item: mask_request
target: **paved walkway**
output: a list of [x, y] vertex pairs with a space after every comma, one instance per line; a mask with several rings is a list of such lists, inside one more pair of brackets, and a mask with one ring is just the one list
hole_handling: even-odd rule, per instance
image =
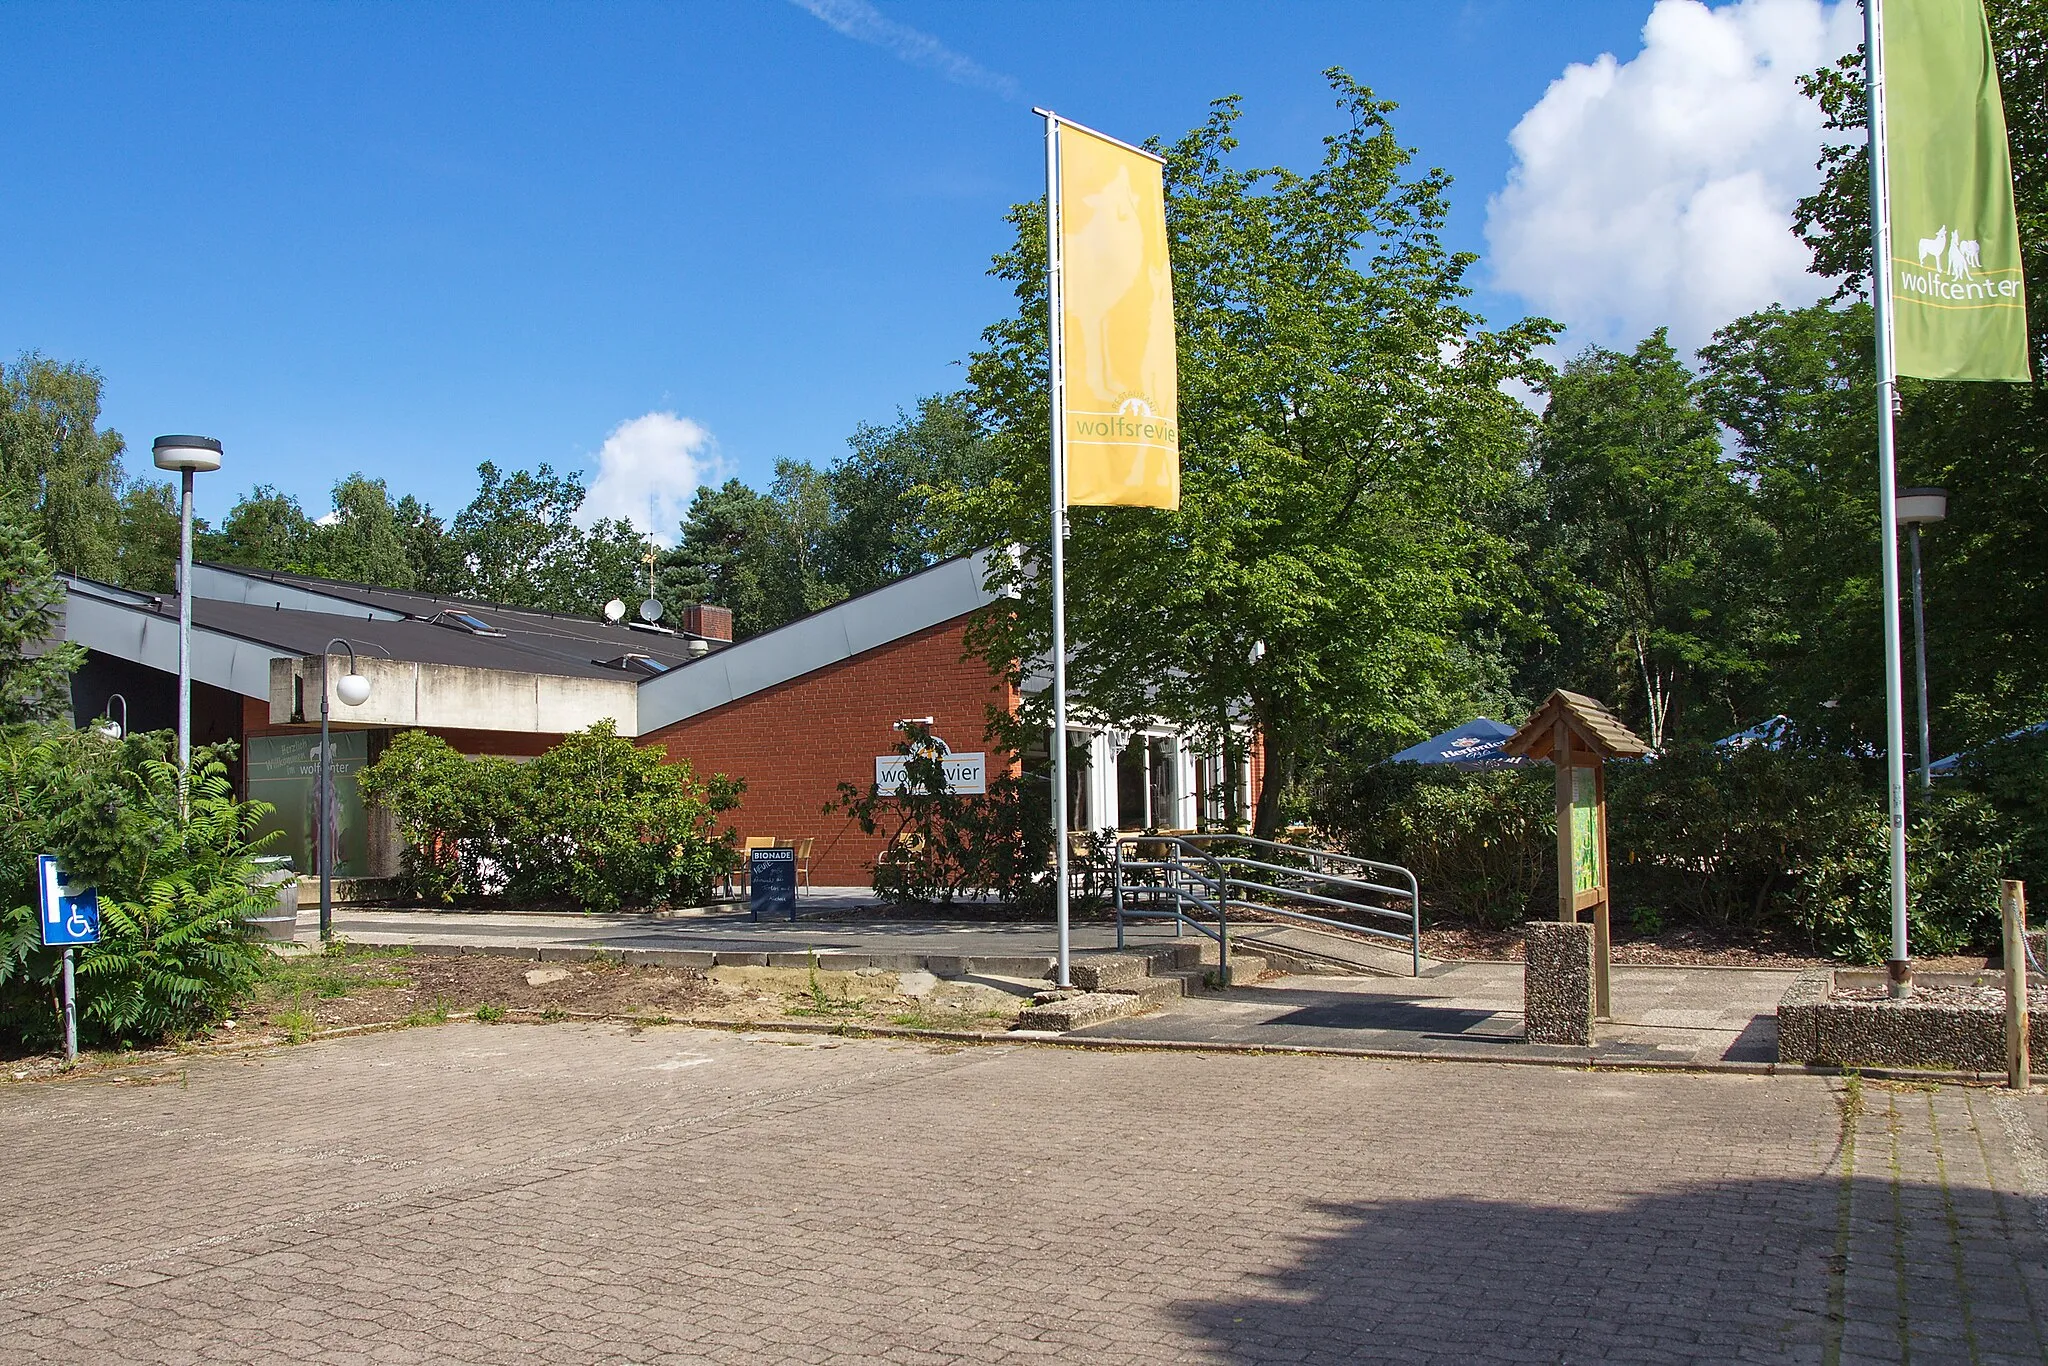
[[1596, 1026], [1593, 1049], [1529, 1045], [1523, 1040], [1522, 969], [1517, 964], [1439, 964], [1422, 978], [1286, 977], [1189, 1000], [1155, 1013], [1121, 1019], [1076, 1031], [1084, 1036], [1217, 1043], [1255, 1047], [1340, 1047], [1466, 1057], [1534, 1057], [1579, 1061], [1653, 1061], [1689, 1065], [1777, 1061], [1776, 1007], [1797, 974], [1781, 970], [1616, 967], [1612, 972], [1614, 1019]]
[[[1165, 1010], [1080, 1030], [1093, 1037], [1213, 1043], [1258, 1047], [1338, 1047], [1472, 1057], [1539, 1057], [1573, 1061], [1659, 1061], [1695, 1065], [1774, 1062], [1776, 1058], [1776, 1006], [1796, 974], [1783, 969], [1614, 968], [1615, 1020], [1599, 1027], [1594, 1049], [1530, 1046], [1522, 1041], [1522, 972], [1518, 963], [1425, 963], [1424, 976], [1296, 976], [1193, 998]], [[1051, 961], [1057, 937], [1052, 924], [856, 919], [757, 923], [739, 912], [674, 917], [456, 913], [424, 911], [354, 911], [337, 914], [336, 930], [357, 943], [708, 950], [737, 953], [905, 953]], [[1262, 939], [1354, 961], [1359, 968], [1407, 967], [1407, 956], [1342, 938], [1278, 926], [1247, 925], [1232, 943], [1256, 953]], [[1088, 922], [1073, 926], [1073, 947], [1086, 951], [1114, 946], [1115, 926]], [[1140, 945], [1170, 940], [1171, 928], [1154, 923], [1130, 926], [1128, 943]], [[840, 910], [858, 910], [863, 903], [848, 896]]]
[[0, 1359], [10, 1363], [737, 1362], [1901, 1362], [2040, 1363], [2046, 1342], [2044, 1099], [1968, 1089], [1893, 1090], [1814, 1077], [1607, 1073], [1465, 1064], [914, 1045], [600, 1026], [464, 1024], [322, 1042], [263, 1055], [0, 1088], [0, 1149], [17, 1156], [0, 1231]]
[[[371, 944], [453, 944], [719, 950], [738, 952], [899, 952], [1003, 956], [1051, 956], [1056, 950], [1056, 929], [1049, 923], [999, 923], [977, 920], [817, 919], [817, 912], [849, 913], [874, 902], [870, 893], [865, 901], [820, 897], [797, 922], [754, 921], [744, 911], [724, 910], [702, 915], [592, 915], [336, 909], [335, 930], [352, 942]], [[1102, 948], [1114, 945], [1115, 926], [1086, 922], [1072, 926], [1075, 948]], [[1141, 932], [1146, 942], [1171, 937], [1170, 932], [1149, 926]]]

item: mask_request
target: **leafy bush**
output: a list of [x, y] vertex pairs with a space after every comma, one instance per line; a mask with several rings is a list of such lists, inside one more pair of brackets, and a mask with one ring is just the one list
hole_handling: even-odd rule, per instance
[[1966, 754], [1955, 776], [1937, 779], [1936, 790], [1954, 788], [1980, 795], [1994, 810], [1998, 838], [2008, 851], [2007, 876], [2025, 880], [2042, 895], [2048, 895], [2048, 734], [2037, 733], [1986, 744]]
[[1049, 787], [1042, 775], [1000, 774], [989, 779], [985, 796], [950, 792], [928, 727], [912, 723], [894, 748], [905, 757], [905, 785], [901, 792], [883, 793], [842, 782], [839, 799], [825, 808], [826, 814], [845, 812], [867, 836], [886, 830], [890, 839], [872, 867], [875, 892], [894, 903], [950, 902], [960, 897], [993, 897], [1007, 904], [1036, 907], [1051, 901], [1053, 852]]
[[700, 784], [688, 762], [668, 762], [661, 746], [637, 746], [606, 721], [565, 739], [529, 764], [464, 757], [437, 736], [406, 732], [359, 778], [365, 799], [390, 812], [406, 842], [401, 874], [413, 894], [438, 901], [499, 897], [517, 903], [574, 903], [593, 911], [702, 900], [736, 861], [732, 833], [718, 831], [718, 816], [736, 806], [741, 786], [719, 774]]
[[[1882, 769], [1871, 763], [1802, 748], [1724, 750], [1696, 743], [1669, 746], [1655, 761], [1610, 768], [1610, 858], [1617, 906], [1649, 909], [1673, 923], [1794, 931], [1818, 952], [1868, 963], [1890, 956], [1889, 854]], [[1940, 954], [1989, 945], [1997, 936], [1997, 884], [2009, 855], [2008, 836], [1993, 805], [1980, 795], [1946, 783], [1925, 794], [1916, 785], [1909, 794], [1909, 929], [1915, 953]]]
[[[1731, 751], [1679, 742], [1651, 761], [1608, 766], [1610, 873], [1617, 919], [1646, 933], [1686, 926], [1792, 936], [1816, 952], [1862, 961], [1879, 961], [1889, 953], [1889, 874], [1882, 770], [1867, 762], [1795, 747]], [[1493, 926], [1555, 915], [1554, 774], [1548, 765], [1470, 774], [1426, 766], [1384, 764], [1324, 786], [1319, 823], [1347, 850], [1404, 864], [1417, 872], [1431, 916]], [[2042, 756], [2016, 750], [1987, 759], [1975, 777], [1912, 791], [1909, 806], [1909, 904], [1915, 952], [1935, 954], [1989, 946], [1997, 934], [1997, 882], [2048, 851], [2041, 784], [2030, 777]]]
[[[1773, 750], [1760, 745], [1732, 751], [1696, 742], [1671, 744], [1653, 761], [1608, 765], [1610, 871], [1617, 903], [1654, 909], [1666, 922], [1754, 928], [1792, 914], [1803, 895], [1826, 892], [1813, 870], [1837, 866], [1862, 837], [1862, 825], [1872, 816], [1872, 793], [1862, 764], [1848, 758], [1790, 748]], [[1546, 765], [1540, 770], [1547, 787], [1554, 779]]]
[[401, 878], [413, 896], [440, 904], [502, 891], [506, 877], [496, 858], [508, 840], [519, 766], [497, 756], [465, 757], [439, 737], [421, 730], [397, 734], [376, 763], [357, 774], [362, 797], [391, 814], [402, 841]]
[[1500, 927], [1554, 912], [1556, 879], [1553, 781], [1550, 768], [1508, 768], [1469, 773], [1439, 767], [1404, 763], [1376, 765], [1324, 786], [1316, 823], [1347, 852], [1399, 863], [1417, 873], [1427, 918]]
[[[1992, 805], [1976, 793], [1944, 786], [1926, 794], [1912, 790], [1908, 831], [1908, 895], [1910, 943], [1916, 956], [1988, 949], [1999, 935], [1998, 885], [2009, 850], [1997, 840], [1999, 819]], [[1853, 961], [1875, 963], [1890, 957], [1890, 876], [1888, 828], [1880, 793], [1874, 795], [1844, 841], [1805, 866], [1792, 913], [1817, 950]]]
[[19, 1047], [46, 1047], [59, 1038], [60, 951], [41, 947], [34, 872], [36, 854], [55, 853], [75, 878], [98, 887], [103, 938], [80, 952], [78, 971], [82, 1041], [128, 1045], [180, 1035], [218, 1018], [255, 982], [265, 951], [249, 934], [245, 920], [269, 904], [269, 893], [257, 886], [255, 826], [268, 808], [234, 800], [224, 761], [230, 748], [195, 750], [185, 815], [168, 733], [136, 735], [114, 743], [93, 731], [48, 728], [22, 733], [0, 748], [0, 1033]]

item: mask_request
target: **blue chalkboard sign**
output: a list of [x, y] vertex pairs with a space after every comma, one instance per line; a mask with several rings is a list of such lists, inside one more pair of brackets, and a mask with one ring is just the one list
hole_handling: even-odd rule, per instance
[[796, 891], [797, 885], [796, 851], [792, 848], [768, 848], [749, 851], [749, 874], [750, 908], [755, 921], [783, 915], [793, 922], [797, 919]]

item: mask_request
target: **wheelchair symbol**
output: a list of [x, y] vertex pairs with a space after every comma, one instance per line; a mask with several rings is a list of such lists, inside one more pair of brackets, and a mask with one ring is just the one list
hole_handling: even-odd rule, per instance
[[94, 929], [93, 921], [74, 907], [66, 922], [66, 933], [74, 938], [89, 935]]

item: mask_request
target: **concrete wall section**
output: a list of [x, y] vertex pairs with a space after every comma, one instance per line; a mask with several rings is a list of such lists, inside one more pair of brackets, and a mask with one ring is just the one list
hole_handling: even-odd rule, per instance
[[[608, 718], [625, 737], [637, 734], [637, 685], [629, 679], [605, 680], [386, 659], [358, 653], [354, 667], [371, 683], [371, 696], [363, 705], [350, 707], [330, 691], [349, 668], [347, 656], [334, 656], [327, 667], [330, 721], [357, 726], [502, 731], [556, 735], [582, 730]], [[297, 706], [304, 722], [318, 721], [322, 668], [319, 656], [283, 659], [272, 662], [268, 690], [270, 723], [290, 724]]]
[[[1006, 689], [981, 660], [966, 657], [963, 618], [944, 622], [647, 733], [642, 742], [663, 745], [672, 759], [687, 759], [701, 776], [719, 772], [747, 781], [741, 807], [729, 817], [741, 836], [814, 837], [813, 880], [817, 885], [865, 885], [871, 876], [866, 866], [886, 843], [884, 835], [866, 836], [844, 816], [823, 814], [843, 781], [865, 789], [873, 784], [875, 757], [893, 752], [901, 718], [932, 716], [934, 731], [957, 751], [984, 751], [987, 707], [1010, 705]], [[991, 755], [991, 772], [1004, 772], [1002, 757]]]

